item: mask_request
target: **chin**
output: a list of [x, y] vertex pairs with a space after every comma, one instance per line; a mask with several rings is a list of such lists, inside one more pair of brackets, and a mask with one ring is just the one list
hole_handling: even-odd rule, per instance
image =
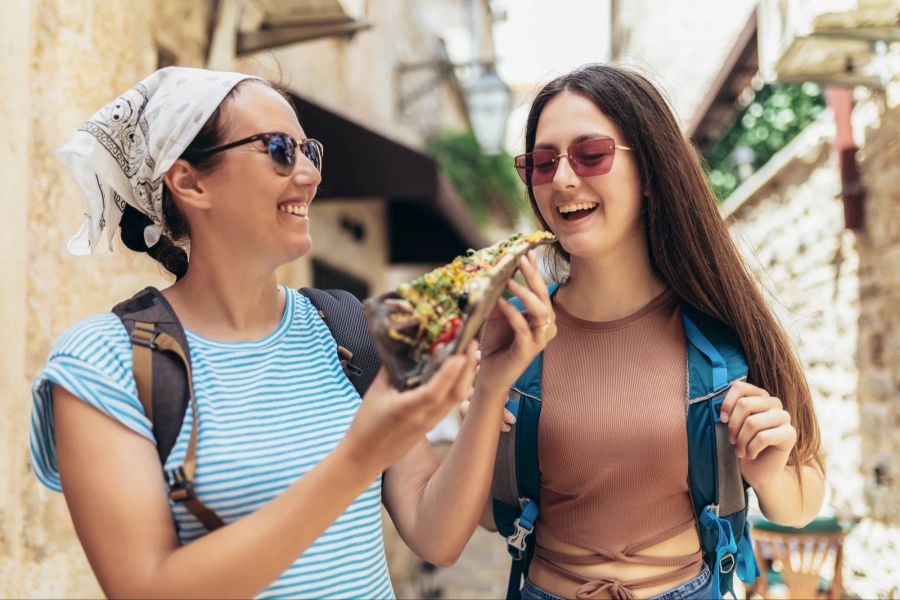
[[287, 264], [299, 259], [309, 254], [312, 248], [312, 240], [308, 237], [304, 240], [292, 240], [283, 257], [281, 264]]
[[591, 257], [603, 253], [605, 244], [602, 239], [602, 234], [594, 232], [589, 235], [564, 236], [559, 237], [561, 247], [569, 254], [576, 257]]

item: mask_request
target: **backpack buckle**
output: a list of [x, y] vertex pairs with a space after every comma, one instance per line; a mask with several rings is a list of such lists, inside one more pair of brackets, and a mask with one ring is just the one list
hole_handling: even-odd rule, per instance
[[512, 535], [507, 538], [508, 550], [513, 559], [518, 560], [522, 559], [526, 545], [527, 538], [532, 532], [535, 526], [527, 527], [521, 523], [521, 519], [516, 519], [514, 523], [515, 531]]
[[719, 569], [720, 573], [725, 574], [731, 573], [734, 569], [736, 565], [736, 559], [734, 553], [728, 552], [721, 556], [718, 561]]
[[169, 491], [169, 495], [172, 500], [180, 502], [184, 502], [190, 499], [196, 498], [193, 482], [188, 479], [185, 474], [183, 469], [180, 465], [178, 468], [165, 471], [166, 481]]
[[136, 326], [131, 333], [130, 338], [133, 344], [147, 347], [153, 350], [157, 349], [156, 341], [160, 333], [159, 331], [147, 329], [139, 326]]

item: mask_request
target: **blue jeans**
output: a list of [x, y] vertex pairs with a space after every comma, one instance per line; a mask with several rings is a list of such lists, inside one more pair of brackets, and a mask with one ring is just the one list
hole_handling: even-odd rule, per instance
[[[712, 578], [708, 567], [704, 564], [702, 572], [696, 577], [672, 589], [652, 597], [650, 600], [707, 600], [713, 597]], [[521, 591], [521, 600], [566, 600], [536, 586], [530, 581], [526, 579], [525, 583]]]

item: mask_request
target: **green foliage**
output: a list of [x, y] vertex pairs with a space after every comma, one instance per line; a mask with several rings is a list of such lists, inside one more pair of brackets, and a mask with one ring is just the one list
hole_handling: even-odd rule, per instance
[[825, 107], [823, 91], [817, 83], [809, 82], [800, 84], [767, 84], [755, 94], [753, 101], [737, 114], [732, 123], [706, 157], [706, 170], [709, 181], [720, 200], [725, 200], [741, 182], [734, 159], [734, 151], [742, 147], [753, 152], [752, 171], [756, 170], [764, 164], [816, 118]]
[[514, 169], [512, 157], [505, 151], [498, 155], [489, 156], [482, 153], [473, 134], [467, 132], [443, 132], [431, 138], [428, 143], [428, 148], [463, 199], [477, 222], [482, 225], [487, 223], [490, 216], [500, 216], [504, 221], [513, 222], [519, 214], [528, 209], [524, 193], [524, 187]]

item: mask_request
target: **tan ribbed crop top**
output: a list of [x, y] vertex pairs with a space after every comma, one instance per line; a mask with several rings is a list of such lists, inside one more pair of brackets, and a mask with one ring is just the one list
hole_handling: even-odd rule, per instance
[[[561, 565], [620, 561], [630, 563], [679, 567], [670, 578], [701, 571], [701, 553], [663, 559], [640, 556], [638, 552], [694, 526], [694, 515], [689, 494], [686, 419], [686, 345], [677, 297], [668, 290], [632, 315], [613, 321], [591, 322], [578, 319], [555, 304], [559, 334], [545, 349], [542, 376], [542, 405], [538, 439], [538, 453], [541, 473], [540, 514], [536, 527], [536, 558], [562, 575], [578, 578]], [[551, 551], [541, 545], [541, 531], [548, 531], [556, 538], [593, 552], [593, 556], [576, 558]], [[640, 588], [665, 582], [665, 576], [637, 582], [581, 582], [588, 586]], [[630, 590], [619, 589], [623, 597], [630, 597]]]

